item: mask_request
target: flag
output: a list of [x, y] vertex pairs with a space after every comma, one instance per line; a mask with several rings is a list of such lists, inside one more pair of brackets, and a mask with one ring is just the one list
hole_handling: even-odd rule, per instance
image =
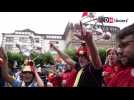
[[90, 14], [88, 12], [83, 12], [82, 17], [86, 17]]

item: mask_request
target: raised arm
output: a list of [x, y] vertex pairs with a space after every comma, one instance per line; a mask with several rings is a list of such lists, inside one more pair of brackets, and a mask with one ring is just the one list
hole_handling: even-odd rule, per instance
[[65, 62], [73, 67], [75, 66], [75, 61], [74, 61], [67, 55], [63, 53], [51, 43], [50, 44], [51, 48], [53, 48], [60, 56]]
[[35, 67], [36, 66], [31, 66], [32, 71], [34, 72], [36, 81], [37, 81], [37, 85], [40, 87], [44, 87], [44, 83], [38, 73]]
[[91, 56], [92, 64], [97, 68], [101, 68], [102, 67], [102, 63], [98, 52], [94, 42], [93, 39], [92, 33], [86, 30], [86, 28], [82, 27], [82, 24], [81, 27], [81, 31], [82, 29], [81, 34], [75, 34], [75, 36], [76, 36], [80, 39], [85, 41], [87, 44], [87, 45], [90, 49], [90, 55], [88, 56]]
[[[102, 67], [102, 63], [97, 49], [93, 40], [92, 41], [92, 37], [91, 35], [91, 39], [87, 39], [86, 42], [88, 46], [89, 47], [90, 47], [91, 56], [92, 60], [94, 66], [98, 67]], [[92, 33], [87, 32], [87, 33], [89, 36], [89, 38]]]

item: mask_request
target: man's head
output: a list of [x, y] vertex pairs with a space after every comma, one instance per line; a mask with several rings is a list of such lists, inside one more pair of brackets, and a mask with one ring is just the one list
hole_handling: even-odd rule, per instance
[[32, 82], [34, 78], [34, 73], [32, 71], [31, 66], [27, 65], [28, 66], [24, 66], [24, 68], [22, 70], [22, 75], [23, 81], [29, 83], [27, 82]]
[[123, 57], [123, 53], [121, 48], [118, 48], [117, 51], [118, 59], [118, 63], [122, 65], [122, 67], [126, 67], [126, 65], [128, 61], [127, 62], [127, 57]]
[[117, 36], [117, 39], [119, 43], [119, 47], [121, 48], [122, 52], [122, 57], [124, 57], [124, 59], [127, 59], [127, 64], [133, 66], [134, 68], [134, 24], [131, 25], [121, 30]]
[[90, 60], [89, 56], [90, 52], [89, 49], [85, 43], [82, 43], [80, 47], [79, 49], [78, 47], [77, 53], [78, 61], [81, 67], [83, 67], [89, 64]]

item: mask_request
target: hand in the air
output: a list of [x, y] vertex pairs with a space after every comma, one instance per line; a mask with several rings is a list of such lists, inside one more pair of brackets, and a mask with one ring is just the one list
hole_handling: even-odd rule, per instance
[[88, 30], [84, 27], [83, 27], [82, 23], [80, 24], [81, 30], [80, 34], [76, 33], [78, 34], [73, 34], [81, 40], [83, 40], [87, 42], [92, 42], [92, 32]]

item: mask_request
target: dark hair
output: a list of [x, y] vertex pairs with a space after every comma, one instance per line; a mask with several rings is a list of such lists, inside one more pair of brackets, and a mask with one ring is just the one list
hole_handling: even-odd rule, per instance
[[118, 40], [124, 39], [126, 36], [130, 35], [133, 35], [134, 37], [134, 23], [126, 27], [119, 31], [119, 32], [116, 37], [117, 41]]
[[9, 60], [8, 58], [8, 64], [9, 68], [12, 68], [14, 64], [14, 61], [13, 60]]

